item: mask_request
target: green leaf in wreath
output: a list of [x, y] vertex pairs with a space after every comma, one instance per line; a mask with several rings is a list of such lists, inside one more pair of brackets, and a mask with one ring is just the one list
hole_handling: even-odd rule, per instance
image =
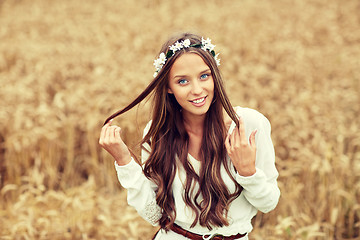
[[167, 59], [171, 57], [172, 55], [173, 57], [173, 51], [171, 50], [169, 50], [166, 55], [166, 57]]

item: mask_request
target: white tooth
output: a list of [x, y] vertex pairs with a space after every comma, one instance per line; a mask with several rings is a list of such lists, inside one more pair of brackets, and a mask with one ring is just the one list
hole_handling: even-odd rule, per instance
[[205, 98], [202, 98], [200, 99], [192, 101], [195, 103], [199, 103], [203, 102]]

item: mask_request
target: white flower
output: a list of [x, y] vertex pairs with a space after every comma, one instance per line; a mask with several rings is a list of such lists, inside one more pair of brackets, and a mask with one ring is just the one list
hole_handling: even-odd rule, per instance
[[214, 50], [215, 46], [216, 45], [210, 44], [208, 44], [208, 48], [210, 52]]
[[183, 48], [182, 42], [181, 44], [178, 40], [176, 43], [171, 46], [170, 45], [170, 50], [174, 51], [172, 52], [174, 53], [179, 50]]
[[173, 51], [174, 54], [177, 50], [177, 49], [175, 45], [173, 45], [168, 48], [172, 51]]
[[175, 44], [176, 49], [179, 50], [183, 48], [183, 47], [182, 43], [181, 43], [177, 41]]
[[185, 39], [183, 42], [183, 46], [186, 48], [188, 48], [190, 45], [191, 44], [189, 39]]
[[211, 44], [211, 40], [212, 39], [208, 38], [205, 40], [202, 36], [202, 42], [204, 45], [209, 44]]
[[210, 52], [214, 50], [215, 46], [216, 45], [211, 44], [211, 40], [208, 38], [205, 40], [202, 36], [202, 47], [200, 47], [204, 50], [209, 50]]
[[158, 74], [157, 70], [155, 73], [154, 71], [153, 77], [155, 78]]
[[163, 64], [165, 64], [166, 60], [167, 60], [166, 57], [165, 53], [161, 53], [159, 56], [159, 61]]
[[158, 71], [162, 66], [161, 61], [160, 63], [160, 59], [156, 59], [156, 61], [155, 59], [153, 64]]
[[155, 59], [153, 64], [157, 70], [158, 66], [159, 68], [158, 60], [159, 59]]
[[167, 59], [166, 58], [165, 54], [163, 53], [160, 54], [158, 59], [154, 60], [154, 64], [153, 64], [155, 67], [157, 71], [161, 71], [160, 70], [165, 63]]

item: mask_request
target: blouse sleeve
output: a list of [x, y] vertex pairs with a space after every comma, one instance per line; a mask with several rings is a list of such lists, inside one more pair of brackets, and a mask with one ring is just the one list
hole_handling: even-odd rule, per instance
[[248, 136], [253, 130], [258, 129], [256, 137], [256, 145], [257, 149], [256, 154], [256, 173], [251, 176], [246, 177], [236, 174], [236, 180], [243, 188], [243, 193], [248, 202], [260, 211], [266, 213], [274, 209], [279, 201], [280, 191], [277, 184], [278, 172], [275, 166], [275, 153], [273, 144], [271, 138], [271, 127], [270, 123], [266, 117], [260, 113], [254, 110], [248, 110], [248, 113], [238, 114], [243, 117]]
[[[136, 209], [140, 216], [154, 226], [156, 226], [161, 216], [161, 208], [157, 205], [156, 200], [156, 196], [155, 192], [156, 186], [153, 182], [146, 178], [140, 165], [136, 163], [134, 159], [132, 159], [131, 162], [123, 166], [119, 166], [115, 161], [115, 167], [117, 174], [118, 179], [120, 183], [127, 191], [127, 200], [128, 204]], [[142, 161], [145, 162], [149, 155], [147, 151], [142, 150]], [[150, 126], [150, 121], [144, 131], [144, 135], [146, 134]], [[148, 150], [150, 146], [147, 145], [146, 147]]]

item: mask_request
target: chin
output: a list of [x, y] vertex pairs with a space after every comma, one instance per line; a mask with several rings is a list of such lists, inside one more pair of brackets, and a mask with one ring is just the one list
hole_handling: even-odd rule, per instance
[[209, 111], [210, 107], [211, 106], [204, 106], [198, 109], [193, 110], [193, 114], [196, 115], [200, 115], [200, 116], [204, 115]]

